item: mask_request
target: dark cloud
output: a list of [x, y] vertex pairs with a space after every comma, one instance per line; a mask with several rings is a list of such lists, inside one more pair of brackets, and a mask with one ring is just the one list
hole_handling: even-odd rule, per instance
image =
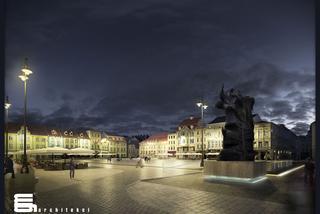
[[73, 112], [71, 108], [69, 107], [71, 106], [66, 105], [62, 105], [61, 107], [49, 115], [48, 114], [49, 119], [50, 117], [54, 118], [55, 117], [59, 117], [72, 116]]
[[293, 126], [292, 131], [296, 132], [294, 133], [301, 136], [302, 135], [306, 135], [306, 129], [308, 132], [310, 125], [310, 124], [299, 122], [297, 123], [296, 123], [294, 127]]
[[61, 97], [62, 101], [65, 102], [69, 102], [73, 100], [75, 98], [73, 96], [68, 93], [63, 93]]
[[[44, 117], [40, 110], [38, 109], [29, 109], [27, 113], [27, 115], [26, 119], [27, 123], [34, 124], [42, 124], [43, 119]], [[14, 111], [9, 113], [9, 121], [12, 122], [19, 123], [23, 123], [24, 121], [24, 110], [22, 109], [17, 109]]]

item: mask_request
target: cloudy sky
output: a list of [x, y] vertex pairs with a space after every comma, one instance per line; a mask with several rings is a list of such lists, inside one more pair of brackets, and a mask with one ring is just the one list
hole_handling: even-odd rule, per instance
[[25, 56], [29, 57], [29, 63], [34, 73], [28, 83], [28, 93], [29, 121], [33, 123], [44, 123], [75, 127], [90, 127], [122, 134], [132, 134], [153, 133], [172, 130], [183, 119], [192, 115], [196, 116], [200, 113], [195, 104], [200, 98], [204, 100], [210, 105], [205, 115], [207, 123], [217, 116], [223, 115], [223, 111], [214, 108], [220, 88], [224, 84], [226, 88], [238, 88], [243, 94], [255, 97], [254, 112], [259, 114], [262, 119], [284, 124], [298, 134], [305, 134], [315, 117], [314, 5], [312, 1], [298, 0], [287, 0], [279, 1], [271, 0], [251, 1], [227, 0], [181, 0], [177, 1], [167, 0], [67, 0], [44, 1], [38, 0], [11, 0], [7, 2], [6, 49], [6, 92], [13, 106], [10, 113], [11, 121], [21, 121], [23, 102], [23, 85], [18, 76]]

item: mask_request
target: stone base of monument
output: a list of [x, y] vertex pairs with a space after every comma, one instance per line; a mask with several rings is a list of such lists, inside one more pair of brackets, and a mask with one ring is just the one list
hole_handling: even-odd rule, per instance
[[253, 183], [260, 181], [265, 179], [266, 169], [266, 162], [244, 161], [221, 161], [209, 160], [205, 160], [204, 165], [204, 175], [206, 179], [210, 179], [230, 181], [239, 181]]

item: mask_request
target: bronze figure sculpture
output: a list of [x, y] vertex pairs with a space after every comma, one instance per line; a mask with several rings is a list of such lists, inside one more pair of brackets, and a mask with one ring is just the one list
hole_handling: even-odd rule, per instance
[[224, 93], [224, 87], [222, 87], [220, 94], [220, 100], [216, 104], [217, 108], [225, 110], [226, 119], [225, 126], [222, 130], [223, 138], [223, 148], [219, 155], [218, 160], [225, 161], [254, 161], [253, 139], [254, 141], [254, 126], [252, 112], [253, 107], [254, 103], [254, 98], [247, 96], [241, 96], [240, 91], [233, 88]]

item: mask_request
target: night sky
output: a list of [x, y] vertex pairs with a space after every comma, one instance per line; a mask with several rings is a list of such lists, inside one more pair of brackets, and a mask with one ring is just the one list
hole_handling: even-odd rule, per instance
[[234, 1], [170, 0], [124, 0], [59, 0], [50, 1], [36, 0], [11, 0], [7, 2], [6, 37], [6, 92], [11, 102], [10, 121], [22, 121], [23, 103], [23, 83], [18, 77], [25, 56], [29, 57], [29, 64], [34, 73], [28, 83], [29, 123], [53, 124], [64, 127], [89, 127], [121, 134], [149, 134], [166, 131], [171, 131], [184, 119], [191, 115], [199, 116], [200, 112], [195, 103], [201, 98], [210, 105], [204, 116], [207, 122], [225, 113], [214, 108], [222, 83], [228, 89], [232, 87], [239, 89], [243, 95], [255, 96], [254, 112], [259, 114], [262, 119], [284, 124], [298, 134], [304, 134], [308, 131], [310, 123], [315, 120], [315, 67], [314, 8], [313, 1], [299, 0], [286, 0], [280, 1], [266, 0]]

